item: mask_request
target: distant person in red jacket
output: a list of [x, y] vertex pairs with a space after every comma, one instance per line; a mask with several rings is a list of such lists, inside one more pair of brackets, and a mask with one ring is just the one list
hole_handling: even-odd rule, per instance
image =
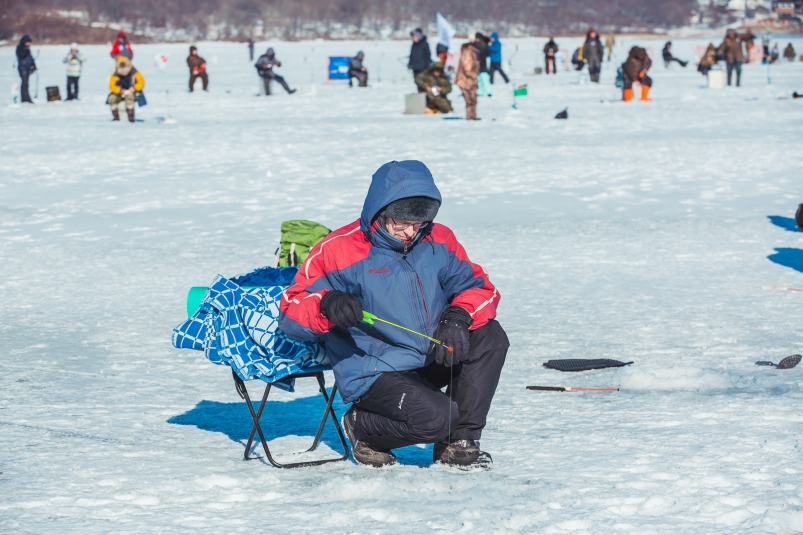
[[124, 31], [120, 30], [117, 35], [117, 39], [113, 45], [110, 54], [112, 58], [116, 60], [120, 55], [129, 59], [133, 59], [133, 50], [127, 38], [127, 35]]

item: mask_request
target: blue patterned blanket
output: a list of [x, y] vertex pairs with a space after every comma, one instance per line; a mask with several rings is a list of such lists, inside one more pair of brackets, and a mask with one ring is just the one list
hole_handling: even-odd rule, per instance
[[243, 380], [260, 379], [288, 391], [293, 391], [293, 381], [283, 379], [306, 368], [329, 365], [328, 360], [322, 346], [313, 342], [301, 342], [291, 339], [278, 329], [279, 305], [284, 286], [244, 289], [231, 280], [218, 275], [206, 294], [198, 311], [173, 330], [172, 343], [177, 348], [203, 350], [209, 360], [216, 364], [228, 364]]

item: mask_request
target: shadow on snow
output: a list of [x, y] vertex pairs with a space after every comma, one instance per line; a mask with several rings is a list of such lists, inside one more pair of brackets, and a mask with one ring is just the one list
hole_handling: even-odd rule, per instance
[[775, 263], [798, 271], [803, 273], [803, 250], [792, 248], [775, 248], [776, 253], [768, 256], [769, 260]]
[[791, 232], [802, 232], [797, 227], [794, 218], [785, 217], [781, 216], [767, 216], [771, 223], [776, 226], [784, 229]]
[[[325, 404], [321, 395], [310, 396], [286, 401], [268, 400], [260, 422], [266, 441], [290, 435], [309, 437], [311, 443], [324, 410]], [[192, 409], [182, 414], [171, 417], [166, 422], [171, 424], [193, 426], [205, 431], [222, 433], [244, 448], [252, 426], [252, 420], [244, 401], [238, 402], [223, 402], [208, 400], [202, 400]], [[428, 466], [432, 463], [432, 444], [425, 447], [413, 446], [394, 450], [400, 463], [409, 465]], [[339, 438], [329, 417], [320, 441], [335, 451], [342, 451]], [[348, 408], [338, 394], [333, 406], [339, 420]], [[252, 453], [264, 457], [261, 445]], [[254, 410], [258, 411], [259, 401], [253, 402]], [[254, 391], [252, 395], [261, 397], [261, 392]], [[258, 434], [255, 438], [255, 444], [259, 444]], [[241, 456], [242, 451], [233, 453]]]

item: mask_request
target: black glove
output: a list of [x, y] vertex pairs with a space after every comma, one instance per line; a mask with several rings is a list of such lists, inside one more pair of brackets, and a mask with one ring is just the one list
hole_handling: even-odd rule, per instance
[[442, 345], [431, 342], [430, 353], [435, 353], [435, 361], [439, 364], [449, 367], [462, 362], [468, 358], [469, 350], [469, 328], [473, 320], [464, 308], [456, 306], [451, 306], [446, 309], [442, 315], [433, 337], [452, 347], [452, 352]]
[[339, 327], [346, 329], [359, 325], [363, 319], [362, 306], [357, 297], [352, 294], [341, 291], [334, 290], [326, 293], [320, 303], [320, 309], [322, 314]]

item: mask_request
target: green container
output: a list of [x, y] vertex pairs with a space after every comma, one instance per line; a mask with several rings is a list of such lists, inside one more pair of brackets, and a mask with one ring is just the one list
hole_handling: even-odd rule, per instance
[[[208, 287], [191, 287], [188, 293], [186, 304], [188, 317], [192, 316], [197, 311], [201, 304], [208, 290]], [[259, 288], [253, 286], [244, 286], [243, 289]]]
[[526, 85], [524, 85], [514, 89], [514, 96], [518, 97], [519, 96], [527, 96], [528, 94], [528, 89]]

